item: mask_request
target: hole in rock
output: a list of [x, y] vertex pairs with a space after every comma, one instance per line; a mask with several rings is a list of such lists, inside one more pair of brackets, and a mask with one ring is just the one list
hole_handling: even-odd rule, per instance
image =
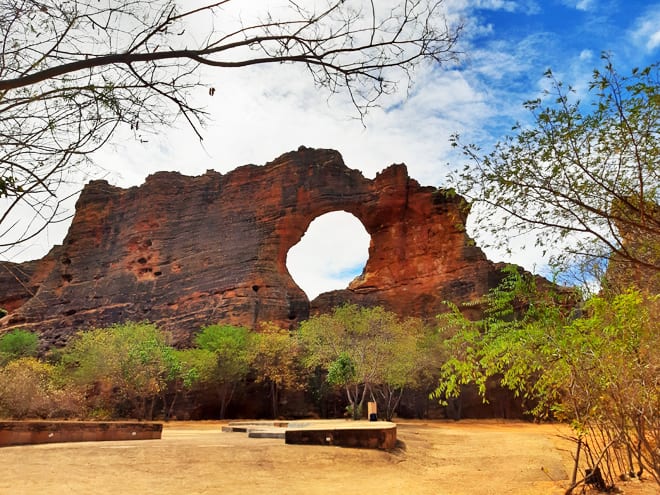
[[318, 294], [332, 290], [345, 289], [354, 278], [362, 273], [368, 259], [368, 252], [370, 237], [363, 225], [355, 216], [343, 210], [322, 215], [313, 220], [300, 241], [290, 249], [287, 255], [287, 269], [296, 283], [307, 295], [310, 300], [314, 299]]

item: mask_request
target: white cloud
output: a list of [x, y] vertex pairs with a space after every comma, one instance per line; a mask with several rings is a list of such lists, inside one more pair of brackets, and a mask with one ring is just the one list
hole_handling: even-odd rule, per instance
[[648, 11], [638, 18], [635, 22], [631, 33], [631, 37], [635, 44], [649, 53], [653, 52], [660, 47], [660, 6], [656, 6], [655, 8]]
[[519, 5], [516, 1], [506, 0], [480, 0], [474, 3], [474, 5], [477, 8], [491, 10], [503, 10], [509, 12], [514, 12], [519, 9]]
[[540, 11], [539, 1], [533, 0], [455, 0], [452, 2], [447, 2], [451, 9], [459, 10], [464, 12], [470, 10], [481, 10], [502, 11], [511, 13], [518, 12], [526, 14], [534, 14]]
[[582, 61], [589, 61], [593, 60], [594, 55], [592, 50], [591, 50], [586, 49], [581, 51], [579, 55], [579, 59]]
[[562, 3], [568, 7], [573, 8], [577, 10], [583, 11], [587, 11], [592, 10], [595, 6], [595, 0], [563, 0]]
[[586, 11], [591, 9], [593, 2], [594, 4], [593, 0], [580, 0], [576, 3], [575, 8], [578, 10]]
[[473, 0], [460, 3], [463, 10], [473, 9], [497, 11], [502, 11], [512, 13], [522, 13], [528, 15], [536, 14], [540, 12], [541, 8], [538, 1], [534, 0]]
[[352, 279], [359, 275], [367, 262], [370, 237], [361, 222], [351, 214], [344, 212], [332, 212], [316, 218], [311, 224], [300, 242], [290, 249], [287, 258], [287, 267], [293, 279], [306, 293], [311, 300], [319, 294], [327, 291], [346, 288]]

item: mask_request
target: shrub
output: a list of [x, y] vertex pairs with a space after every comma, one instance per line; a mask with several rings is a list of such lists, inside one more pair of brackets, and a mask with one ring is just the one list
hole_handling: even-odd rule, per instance
[[82, 410], [82, 397], [60, 380], [58, 369], [54, 366], [40, 361], [32, 357], [25, 357], [13, 360], [0, 370], [0, 412], [3, 416], [19, 419], [30, 417], [46, 418], [51, 417], [67, 417], [79, 414]]
[[34, 334], [20, 329], [16, 329], [0, 337], [0, 365], [4, 365], [10, 361], [18, 358], [36, 356], [38, 351], [39, 338]]

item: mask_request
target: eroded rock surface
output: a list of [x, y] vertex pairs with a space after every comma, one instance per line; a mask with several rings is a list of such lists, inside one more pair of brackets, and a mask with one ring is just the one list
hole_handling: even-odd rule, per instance
[[288, 250], [301, 239], [310, 223], [322, 214], [343, 209], [359, 218], [372, 238], [365, 272], [344, 290], [320, 295], [311, 305], [313, 311], [323, 311], [343, 301], [382, 305], [400, 314], [432, 317], [443, 309], [442, 301], [474, 301], [500, 280], [500, 272], [464, 232], [467, 209], [463, 199], [450, 191], [421, 186], [407, 174], [405, 165], [391, 165], [372, 180], [345, 166], [338, 151], [301, 148], [262, 166], [246, 165], [224, 175], [211, 171], [196, 178], [166, 171], [151, 175], [142, 186], [123, 190], [104, 181], [91, 181], [81, 194], [71, 226], [62, 246], [57, 247], [44, 259], [28, 264], [4, 266], [7, 273], [23, 270], [26, 274], [18, 285], [14, 275], [0, 276], [0, 307], [8, 307], [12, 312], [1, 321], [4, 328], [35, 328], [49, 344], [61, 345], [77, 330], [129, 320], [151, 320], [172, 331], [179, 346], [189, 344], [192, 333], [204, 325], [219, 322], [257, 328], [260, 322], [273, 321], [291, 328], [310, 315], [310, 302], [291, 278], [285, 265]]

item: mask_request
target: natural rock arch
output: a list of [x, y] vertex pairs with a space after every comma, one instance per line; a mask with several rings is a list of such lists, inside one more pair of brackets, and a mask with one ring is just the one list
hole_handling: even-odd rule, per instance
[[[19, 265], [6, 264], [0, 279], [0, 292], [12, 297], [13, 311], [1, 321], [4, 327], [37, 328], [50, 344], [62, 345], [75, 330], [127, 320], [151, 320], [172, 331], [178, 344], [186, 345], [199, 326], [217, 322], [258, 327], [261, 321], [271, 321], [292, 328], [311, 313], [348, 301], [363, 304], [379, 304], [400, 314], [432, 317], [443, 309], [442, 301], [475, 301], [499, 280], [499, 272], [465, 233], [466, 202], [451, 191], [421, 186], [407, 174], [405, 165], [391, 165], [372, 180], [345, 166], [338, 151], [301, 148], [262, 166], [246, 165], [224, 175], [211, 171], [197, 178], [165, 171], [151, 175], [142, 186], [123, 190], [104, 181], [89, 182], [78, 199], [74, 219], [62, 246], [57, 246], [42, 260]], [[300, 240], [313, 218], [338, 209], [358, 217], [372, 238], [365, 272], [345, 290], [322, 294], [311, 303], [287, 273], [286, 258], [289, 249]], [[22, 286], [11, 275], [23, 270]]]
[[311, 298], [325, 291], [346, 288], [351, 280], [362, 273], [368, 260], [368, 250], [371, 240], [363, 224], [354, 216], [342, 210], [324, 214], [313, 219], [302, 238], [288, 251], [286, 263], [288, 272], [299, 287]]

